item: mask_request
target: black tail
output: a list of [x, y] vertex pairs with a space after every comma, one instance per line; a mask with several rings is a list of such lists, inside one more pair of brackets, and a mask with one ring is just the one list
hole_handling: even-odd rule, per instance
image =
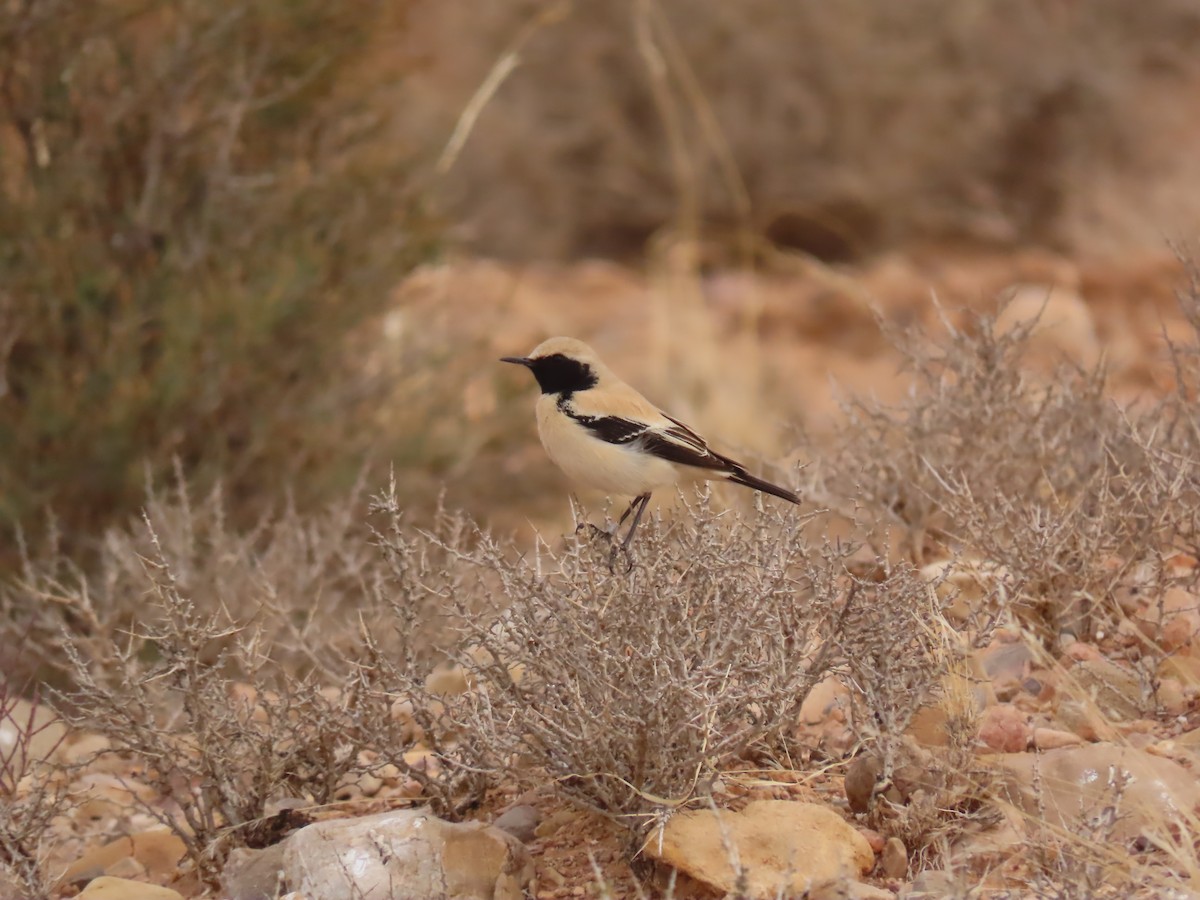
[[763, 492], [767, 493], [796, 504], [801, 504], [801, 499], [798, 494], [754, 476], [738, 466], [732, 470], [728, 476], [729, 480], [741, 485]]

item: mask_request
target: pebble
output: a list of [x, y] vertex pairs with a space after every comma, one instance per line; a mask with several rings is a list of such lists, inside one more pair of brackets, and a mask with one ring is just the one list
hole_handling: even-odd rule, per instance
[[880, 862], [881, 870], [886, 877], [898, 879], [903, 878], [907, 875], [908, 867], [907, 851], [902, 839], [893, 836], [887, 840], [882, 853]]

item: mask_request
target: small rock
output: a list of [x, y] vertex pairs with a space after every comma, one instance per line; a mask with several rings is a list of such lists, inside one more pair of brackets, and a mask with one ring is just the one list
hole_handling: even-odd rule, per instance
[[539, 838], [544, 838], [554, 834], [569, 823], [577, 821], [580, 817], [579, 812], [573, 809], [562, 809], [547, 816], [535, 829], [535, 835]]
[[1018, 682], [1028, 676], [1034, 662], [1034, 654], [1028, 645], [1022, 642], [1016, 642], [995, 640], [976, 654], [985, 673], [993, 682], [1011, 680]]
[[996, 752], [1005, 753], [1021, 752], [1028, 748], [1031, 735], [1031, 731], [1024, 713], [1014, 707], [1007, 705], [998, 705], [984, 710], [977, 737], [983, 744]]
[[523, 843], [529, 843], [536, 835], [537, 828], [541, 821], [541, 813], [535, 808], [528, 805], [518, 805], [510, 808], [500, 815], [494, 822], [494, 826], [514, 836]]
[[887, 840], [882, 853], [880, 863], [883, 874], [888, 878], [901, 879], [907, 875], [908, 867], [907, 850], [902, 840], [897, 837], [892, 837]]
[[82, 900], [183, 900], [182, 895], [176, 891], [162, 886], [108, 876], [101, 876], [90, 881], [78, 897]]
[[820, 724], [837, 707], [849, 707], [851, 703], [851, 693], [844, 683], [836, 676], [828, 676], [812, 687], [802, 703], [799, 715], [801, 722], [808, 724]]
[[844, 789], [851, 811], [860, 814], [865, 814], [870, 810], [883, 766], [881, 760], [874, 755], [866, 754], [857, 757], [851, 762], [844, 780]]
[[841, 680], [833, 676], [829, 676], [816, 684], [805, 697], [800, 710], [794, 736], [798, 742], [833, 756], [844, 754], [856, 742], [857, 737], [848, 722], [846, 711], [851, 703], [849, 690]]
[[1025, 845], [1028, 840], [1025, 815], [1012, 808], [1000, 809], [1003, 818], [996, 823], [970, 825], [960, 834], [951, 841], [949, 857], [945, 860], [950, 868], [958, 870], [983, 871], [995, 869], [1013, 856], [1014, 849]]
[[1193, 750], [1200, 750], [1200, 728], [1194, 728], [1179, 735], [1174, 739], [1174, 743], [1185, 748]]
[[854, 881], [847, 885], [846, 900], [895, 900], [896, 894], [892, 891], [865, 883]]
[[948, 727], [949, 715], [945, 710], [937, 706], [924, 706], [915, 713], [905, 733], [923, 747], [949, 747], [950, 740]]
[[185, 858], [187, 851], [181, 839], [171, 832], [164, 830], [152, 830], [117, 839], [87, 853], [70, 866], [60, 879], [60, 884], [79, 884], [91, 881], [103, 875], [113, 875], [112, 869], [123, 860], [132, 858], [143, 867], [147, 877], [156, 882], [164, 883], [173, 880], [177, 874], [179, 863]]
[[[831, 810], [818, 805], [784, 800], [755, 800], [740, 812], [704, 810], [679, 813], [651, 834], [642, 849], [649, 855], [699, 880], [728, 893], [745, 884], [750, 898], [772, 898], [782, 894], [798, 894], [868, 872], [874, 864], [874, 855], [866, 839]], [[746, 876], [741, 884], [724, 846], [731, 841]]]
[[988, 560], [966, 558], [936, 561], [925, 565], [919, 573], [923, 579], [934, 584], [937, 596], [948, 603], [944, 611], [947, 617], [956, 624], [967, 622], [972, 614], [982, 612], [988, 599], [1003, 599], [1005, 573], [1004, 568]]
[[1068, 682], [1073, 681], [1087, 698], [1094, 702], [1101, 713], [1111, 720], [1126, 720], [1139, 718], [1144, 703], [1142, 686], [1136, 674], [1104, 658], [1081, 660], [1067, 672]]
[[1058, 722], [1085, 741], [1114, 740], [1117, 736], [1117, 731], [1093, 706], [1089, 701], [1083, 701], [1061, 696], [1056, 709], [1056, 717]]
[[1071, 641], [1063, 648], [1063, 653], [1066, 658], [1076, 661], [1101, 661], [1105, 659], [1102, 652], [1096, 647], [1090, 644], [1078, 641]]
[[404, 809], [354, 819], [328, 820], [308, 825], [281, 842], [284, 885], [311, 900], [340, 900], [351, 895], [362, 900], [382, 900], [393, 896], [392, 886], [402, 884], [408, 896], [439, 900], [520, 900], [533, 878], [533, 864], [521, 843], [503, 830], [477, 823], [450, 823], [437, 818], [425, 809]]
[[1168, 677], [1160, 681], [1155, 692], [1155, 699], [1165, 714], [1172, 716], [1177, 716], [1185, 714], [1189, 707], [1189, 703], [1181, 683], [1178, 678]]
[[1050, 750], [1076, 746], [1083, 744], [1083, 739], [1075, 733], [1043, 727], [1033, 729], [1033, 746], [1039, 750]]
[[1144, 635], [1156, 641], [1169, 653], [1187, 650], [1195, 641], [1200, 631], [1200, 598], [1190, 592], [1178, 587], [1171, 587], [1164, 592], [1162, 596], [1146, 604], [1136, 615], [1137, 624]]
[[881, 853], [885, 845], [885, 838], [878, 832], [870, 828], [859, 827], [857, 830], [867, 841], [873, 853], [877, 855]]
[[912, 882], [900, 891], [898, 900], [944, 900], [944, 898], [960, 896], [963, 885], [952, 873], [931, 869], [919, 873]]

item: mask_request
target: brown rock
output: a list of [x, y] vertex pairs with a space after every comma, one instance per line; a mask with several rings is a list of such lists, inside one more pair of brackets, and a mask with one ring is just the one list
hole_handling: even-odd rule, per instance
[[1189, 707], [1189, 703], [1183, 687], [1178, 678], [1168, 677], [1162, 679], [1158, 685], [1154, 695], [1156, 701], [1164, 713], [1171, 716], [1178, 716], [1186, 713]]
[[1161, 598], [1149, 602], [1136, 616], [1137, 624], [1144, 635], [1159, 642], [1163, 649], [1170, 653], [1188, 650], [1195, 642], [1200, 630], [1200, 598], [1190, 592], [1178, 587], [1167, 588]]
[[569, 824], [577, 822], [581, 817], [580, 811], [573, 809], [562, 809], [550, 814], [536, 827], [535, 832], [536, 837], [542, 838], [550, 836]]
[[1082, 659], [1068, 671], [1062, 690], [1071, 694], [1073, 687], [1087, 699], [1094, 703], [1100, 713], [1109, 719], [1118, 721], [1135, 719], [1140, 716], [1144, 703], [1142, 686], [1136, 674], [1106, 659]]
[[1120, 814], [1113, 827], [1113, 840], [1127, 841], [1145, 834], [1161, 834], [1164, 828], [1189, 816], [1200, 802], [1200, 785], [1191, 772], [1174, 762], [1134, 748], [1105, 743], [1036, 753], [1000, 755], [992, 758], [1011, 776], [1001, 789], [1013, 803], [1032, 815], [1043, 817], [1052, 824], [1070, 828], [1078, 824], [1081, 816], [1094, 816], [1113, 804], [1120, 793]]
[[1076, 746], [1083, 744], [1083, 739], [1075, 733], [1042, 727], [1033, 729], [1033, 744], [1036, 749], [1043, 750], [1050, 750]]
[[1161, 677], [1169, 677], [1176, 678], [1186, 689], [1200, 687], [1200, 657], [1176, 654], [1165, 658], [1159, 666], [1158, 673]]
[[731, 863], [725, 843], [732, 842], [744, 871], [748, 897], [767, 898], [798, 893], [850, 879], [870, 871], [875, 859], [867, 840], [832, 810], [818, 805], [781, 800], [752, 801], [742, 812], [703, 810], [678, 814], [652, 833], [643, 848], [647, 854], [727, 893], [739, 887], [738, 873]]
[[1026, 643], [994, 640], [991, 644], [979, 651], [976, 655], [985, 674], [994, 682], [1015, 681], [1019, 682], [1029, 675], [1035, 659], [1033, 652]]
[[90, 881], [78, 897], [82, 900], [183, 900], [182, 895], [171, 889], [162, 886], [108, 876], [102, 876]]
[[495, 819], [494, 826], [514, 836], [523, 843], [533, 840], [536, 835], [537, 828], [541, 821], [541, 814], [537, 809], [531, 806], [522, 804], [511, 807]]
[[844, 780], [844, 789], [851, 811], [858, 814], [864, 814], [870, 810], [883, 766], [881, 760], [874, 755], [866, 754], [857, 757], [851, 762]]
[[940, 900], [961, 895], [965, 890], [962, 878], [946, 871], [929, 869], [918, 874], [910, 884], [899, 893], [900, 900]]
[[972, 871], [984, 871], [995, 868], [1011, 858], [1014, 848], [1021, 846], [1027, 841], [1026, 816], [1010, 807], [1001, 810], [1002, 818], [999, 822], [969, 826], [964, 832], [952, 840], [948, 862], [956, 869], [968, 869]]
[[1002, 753], [1020, 752], [1027, 749], [1031, 738], [1031, 730], [1025, 714], [1008, 704], [991, 707], [984, 711], [978, 734], [979, 740], [990, 749]]
[[848, 707], [851, 702], [850, 691], [840, 679], [834, 676], [829, 676], [817, 683], [805, 697], [800, 709], [800, 720], [807, 724], [820, 724], [836, 707]]
[[847, 887], [847, 900], [895, 900], [896, 894], [892, 891], [862, 882], [851, 882]]
[[878, 832], [872, 829], [859, 827], [858, 831], [866, 839], [874, 854], [879, 855], [883, 850], [887, 840]]
[[183, 860], [187, 852], [182, 840], [171, 832], [164, 830], [152, 830], [117, 839], [87, 853], [70, 866], [59, 880], [64, 884], [79, 884], [93, 880], [102, 875], [110, 875], [114, 866], [126, 859], [132, 858], [143, 867], [148, 878], [159, 883], [167, 883], [174, 880], [178, 872], [179, 863]]
[[1078, 700], [1067, 697], [1061, 697], [1057, 705], [1056, 712], [1057, 721], [1067, 729], [1076, 734], [1085, 741], [1112, 740], [1117, 736], [1117, 731], [1094, 707], [1089, 701]]
[[904, 878], [907, 874], [908, 869], [907, 850], [902, 840], [897, 837], [890, 837], [886, 843], [881, 856], [881, 869], [885, 877], [899, 879]]
[[949, 604], [944, 610], [951, 622], [960, 623], [967, 621], [972, 613], [981, 612], [988, 598], [1003, 598], [1005, 570], [992, 561], [973, 559], [950, 559], [929, 563], [922, 568], [920, 574], [923, 579], [935, 584], [935, 590], [939, 598]]
[[1072, 641], [1063, 650], [1064, 656], [1069, 659], [1076, 661], [1101, 661], [1105, 659], [1102, 652], [1096, 647], [1090, 644], [1078, 641]]

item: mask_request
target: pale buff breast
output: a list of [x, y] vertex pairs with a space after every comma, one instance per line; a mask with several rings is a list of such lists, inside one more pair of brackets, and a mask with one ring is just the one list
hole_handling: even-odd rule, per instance
[[588, 435], [580, 426], [557, 411], [555, 395], [543, 395], [537, 401], [537, 416], [539, 435], [547, 453], [572, 481], [589, 488], [610, 494], [631, 496], [672, 485], [684, 480], [675, 466], [666, 461], [634, 452], [627, 448], [607, 443]]

